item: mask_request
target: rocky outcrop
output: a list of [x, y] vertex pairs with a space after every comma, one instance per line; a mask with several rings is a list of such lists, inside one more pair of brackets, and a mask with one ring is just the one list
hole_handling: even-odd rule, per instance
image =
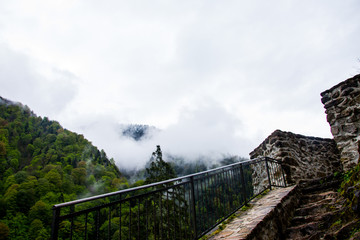
[[[276, 130], [257, 147], [254, 151], [250, 153], [250, 158], [252, 159], [264, 156], [274, 158], [281, 161], [283, 165], [286, 177], [287, 183], [296, 183], [302, 180], [310, 180], [330, 175], [338, 171], [342, 171], [342, 167], [339, 158], [339, 153], [334, 140], [314, 137], [309, 137], [284, 131]], [[260, 184], [261, 181], [253, 177], [253, 182]], [[261, 172], [257, 173], [254, 173], [254, 176], [261, 176]], [[263, 182], [267, 181], [266, 177], [262, 177]]]
[[360, 75], [353, 76], [354, 77], [342, 82], [328, 90], [321, 93], [322, 98], [321, 100], [326, 110], [327, 120], [330, 125], [332, 134], [339, 150], [341, 155], [341, 160], [345, 171], [349, 170], [355, 166], [358, 162], [359, 158], [360, 123]]

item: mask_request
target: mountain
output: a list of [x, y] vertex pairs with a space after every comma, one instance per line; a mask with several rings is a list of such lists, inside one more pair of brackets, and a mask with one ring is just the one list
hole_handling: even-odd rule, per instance
[[135, 124], [122, 124], [121, 126], [120, 124], [121, 135], [127, 137], [128, 137], [136, 141], [140, 141], [149, 138], [151, 138], [152, 133], [153, 133], [160, 130], [156, 128], [157, 127], [147, 125]]
[[26, 106], [0, 97], [0, 239], [49, 239], [52, 214], [51, 208], [54, 204], [121, 189], [128, 187], [128, 182], [116, 166], [113, 159], [109, 159], [104, 151], [94, 146], [82, 135], [75, 133], [63, 128], [58, 122], [50, 120], [46, 117], [39, 117]]

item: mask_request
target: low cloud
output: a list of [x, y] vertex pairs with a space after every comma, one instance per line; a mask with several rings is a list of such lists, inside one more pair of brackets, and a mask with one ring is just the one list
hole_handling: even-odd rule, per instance
[[7, 98], [13, 101], [18, 101], [29, 106], [36, 113], [41, 115], [50, 117], [62, 111], [74, 98], [77, 92], [77, 88], [73, 81], [76, 77], [70, 72], [45, 65], [31, 58], [25, 54], [14, 51], [9, 46], [0, 43], [0, 85], [2, 86], [0, 90], [0, 96]]
[[93, 121], [87, 125], [83, 125], [78, 129], [90, 140], [97, 146], [104, 149], [108, 156], [114, 158], [118, 166], [128, 168], [134, 168], [143, 167], [150, 158], [152, 153], [156, 149], [156, 145], [160, 145], [165, 155], [169, 154], [182, 157], [190, 161], [202, 157], [208, 158], [209, 162], [228, 155], [235, 155], [247, 157], [251, 147], [251, 141], [241, 135], [243, 126], [240, 120], [216, 103], [211, 101], [192, 109], [183, 109], [180, 115], [178, 122], [164, 129], [157, 131], [153, 131], [153, 135], [141, 141], [136, 141], [126, 136], [121, 136], [120, 125], [115, 120], [108, 116], [104, 116]]

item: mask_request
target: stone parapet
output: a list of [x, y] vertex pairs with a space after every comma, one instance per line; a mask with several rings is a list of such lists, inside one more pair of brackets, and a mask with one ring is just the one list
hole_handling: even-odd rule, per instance
[[[276, 159], [281, 161], [283, 165], [286, 177], [287, 183], [296, 183], [302, 180], [309, 180], [324, 177], [343, 170], [339, 159], [339, 153], [337, 149], [335, 141], [333, 139], [329, 139], [305, 136], [289, 132], [285, 132], [280, 130], [276, 130], [258, 146], [255, 150], [250, 153], [250, 158], [252, 159], [264, 156]], [[266, 185], [267, 178], [263, 176], [262, 171], [253, 174], [253, 182], [262, 185]], [[263, 179], [256, 179], [256, 177], [260, 177]], [[260, 186], [254, 186], [255, 188]]]
[[341, 160], [345, 170], [350, 170], [358, 163], [359, 159], [360, 121], [360, 75], [353, 76], [354, 77], [342, 82], [328, 90], [321, 93], [322, 98], [321, 100], [326, 110], [327, 120], [330, 125], [332, 134], [340, 152]]

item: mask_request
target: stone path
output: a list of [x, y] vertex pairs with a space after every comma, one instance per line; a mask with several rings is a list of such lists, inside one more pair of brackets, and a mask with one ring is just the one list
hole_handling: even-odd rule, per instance
[[[289, 195], [295, 191], [295, 186], [291, 186], [291, 187], [275, 189], [266, 194], [265, 196], [250, 203], [252, 208], [242, 214], [229, 223], [224, 230], [209, 239], [213, 240], [226, 239], [230, 240], [237, 239], [235, 240], [245, 239], [274, 239], [270, 234], [264, 233], [259, 232], [268, 230], [264, 226], [267, 224], [265, 218], [271, 222], [270, 218], [274, 218], [274, 215], [277, 215], [277, 208], [281, 208], [288, 203], [284, 203], [284, 201], [287, 201]], [[276, 229], [268, 229], [269, 230], [276, 234]], [[257, 234], [261, 234], [264, 237], [258, 238], [257, 236]], [[294, 199], [289, 200], [290, 202]]]

